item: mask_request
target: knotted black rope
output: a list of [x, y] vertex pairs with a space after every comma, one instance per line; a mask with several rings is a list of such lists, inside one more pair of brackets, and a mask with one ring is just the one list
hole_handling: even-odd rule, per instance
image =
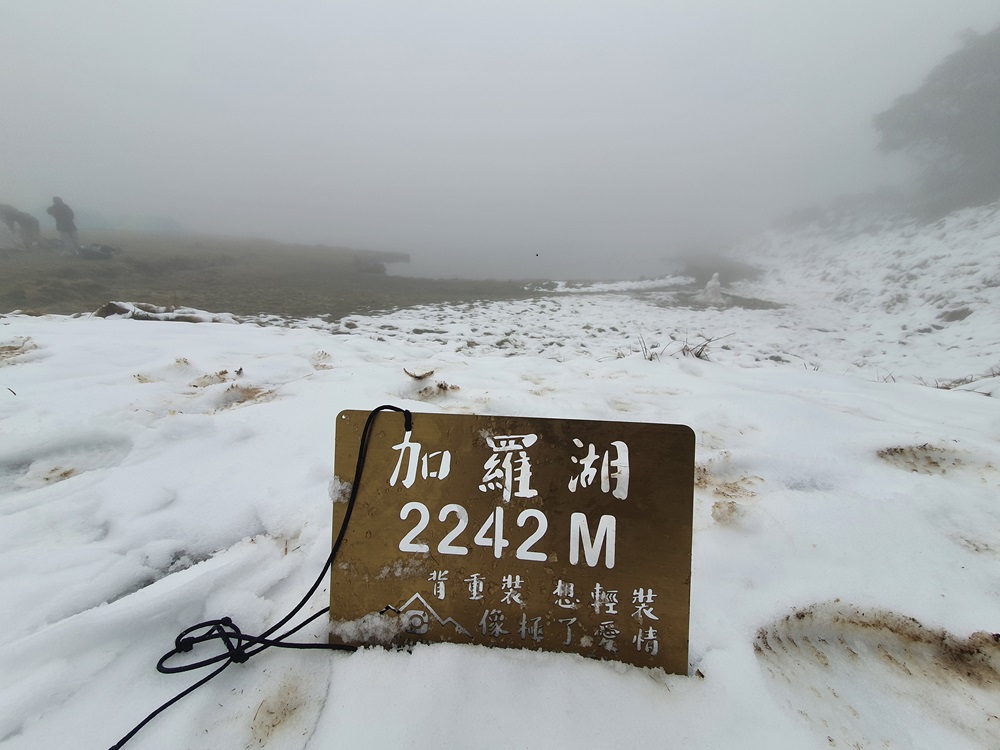
[[[110, 750], [118, 750], [156, 716], [220, 674], [232, 664], [244, 662], [270, 647], [354, 651], [355, 647], [341, 644], [289, 642], [285, 640], [317, 619], [329, 613], [329, 606], [311, 615], [300, 623], [280, 634], [274, 634], [295, 617], [321, 585], [334, 561], [345, 536], [357, 496], [368, 447], [370, 430], [378, 414], [383, 411], [402, 412], [406, 431], [412, 430], [412, 416], [409, 411], [390, 405], [383, 405], [374, 409], [368, 416], [361, 436], [354, 479], [340, 530], [322, 570], [308, 591], [291, 611], [277, 623], [260, 635], [245, 634], [229, 617], [202, 622], [183, 631], [175, 638], [174, 647], [159, 659], [156, 669], [162, 673], [171, 674], [197, 670], [220, 663], [219, 667], [154, 710], [113, 746]], [[176, 656], [192, 652], [203, 643], [219, 641], [223, 648], [222, 653], [197, 661], [174, 665], [167, 664]]]

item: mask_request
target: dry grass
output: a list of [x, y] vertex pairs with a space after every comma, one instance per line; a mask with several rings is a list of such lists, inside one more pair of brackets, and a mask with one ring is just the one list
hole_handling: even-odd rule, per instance
[[[122, 250], [109, 260], [83, 260], [47, 250], [30, 252], [0, 251], [0, 313], [19, 309], [26, 312], [69, 314], [94, 311], [110, 300], [142, 302], [165, 307], [185, 307], [244, 315], [264, 313], [297, 317], [328, 315], [335, 319], [351, 313], [390, 309], [426, 303], [522, 298], [529, 296], [520, 283], [419, 279], [385, 275], [382, 263], [393, 259], [393, 255], [340, 248], [283, 244], [264, 240], [217, 237], [152, 235], [131, 233], [83, 232], [82, 242], [106, 244]], [[404, 262], [396, 268], [405, 272]]]
[[947, 380], [935, 380], [932, 384], [920, 379], [921, 384], [930, 386], [944, 390], [950, 390], [974, 383], [983, 380], [1000, 377], [1000, 366], [994, 366], [987, 371], [979, 374], [966, 376], [959, 378]]

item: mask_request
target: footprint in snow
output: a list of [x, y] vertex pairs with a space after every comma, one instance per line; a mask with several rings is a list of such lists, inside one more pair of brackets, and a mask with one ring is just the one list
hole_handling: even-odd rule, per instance
[[127, 437], [103, 434], [81, 434], [67, 437], [57, 442], [25, 444], [0, 452], [0, 490], [9, 491], [28, 490], [47, 486], [93, 470], [118, 466], [131, 451], [132, 443]]
[[894, 739], [907, 738], [899, 747], [968, 748], [1000, 747], [1000, 634], [977, 632], [963, 639], [945, 631], [926, 627], [914, 619], [889, 611], [863, 610], [837, 601], [804, 608], [759, 630], [754, 645], [759, 664], [771, 678], [770, 685], [776, 696], [813, 729], [826, 746], [847, 748], [888, 747]]

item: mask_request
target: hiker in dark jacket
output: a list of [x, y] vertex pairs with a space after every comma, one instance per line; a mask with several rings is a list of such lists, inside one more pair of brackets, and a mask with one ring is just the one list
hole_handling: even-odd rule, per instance
[[80, 247], [77, 236], [77, 230], [74, 219], [74, 213], [70, 207], [62, 201], [61, 197], [53, 197], [53, 204], [47, 209], [47, 213], [53, 217], [56, 223], [56, 229], [65, 244], [70, 248], [78, 255], [80, 254]]

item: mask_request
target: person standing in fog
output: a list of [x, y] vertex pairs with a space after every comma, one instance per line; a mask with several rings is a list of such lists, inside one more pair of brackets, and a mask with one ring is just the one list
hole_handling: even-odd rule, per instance
[[80, 248], [77, 236], [77, 230], [74, 219], [74, 213], [70, 207], [62, 201], [61, 197], [53, 197], [53, 204], [47, 209], [47, 213], [53, 217], [56, 223], [56, 229], [65, 244], [73, 250], [74, 254], [80, 255]]
[[17, 239], [25, 251], [37, 246], [40, 234], [40, 226], [38, 220], [31, 215], [6, 204], [0, 204], [0, 219], [6, 226], [11, 235]]
[[710, 305], [725, 306], [726, 302], [721, 293], [721, 283], [719, 279], [719, 274], [717, 271], [707, 283], [702, 294], [702, 298], [704, 302]]

